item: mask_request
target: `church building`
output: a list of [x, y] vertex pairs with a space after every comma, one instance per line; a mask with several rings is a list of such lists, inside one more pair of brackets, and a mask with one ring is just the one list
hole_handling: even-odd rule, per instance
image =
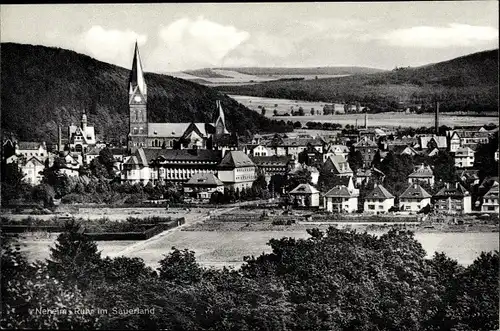
[[147, 100], [148, 102], [147, 84], [144, 77], [144, 74], [137, 43], [135, 45], [132, 67], [129, 80], [129, 124], [128, 147], [132, 154], [140, 148], [165, 149], [202, 149], [227, 150], [233, 150], [237, 148], [237, 136], [229, 133], [226, 127], [226, 122], [223, 110], [220, 101], [216, 102], [215, 114], [213, 123], [149, 123], [148, 118]]

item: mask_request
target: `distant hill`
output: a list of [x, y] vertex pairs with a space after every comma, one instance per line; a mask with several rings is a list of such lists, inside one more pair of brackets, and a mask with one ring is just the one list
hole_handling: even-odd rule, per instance
[[332, 102], [341, 100], [351, 102], [359, 101], [367, 105], [374, 111], [396, 110], [401, 103], [428, 103], [436, 99], [442, 100], [442, 111], [462, 111], [466, 110], [487, 111], [498, 111], [498, 49], [471, 54], [451, 60], [413, 68], [400, 68], [390, 71], [367, 74], [363, 73], [342, 77], [313, 80], [267, 82], [250, 85], [221, 86], [216, 89], [229, 94], [236, 94], [275, 98], [298, 99], [303, 100]]
[[295, 68], [281, 67], [227, 67], [215, 68], [215, 69], [236, 71], [244, 74], [260, 76], [271, 75], [342, 75], [365, 74], [376, 73], [386, 71], [381, 69], [365, 67], [347, 66], [340, 66], [338, 67], [335, 66], [331, 67], [299, 67]]
[[[88, 56], [64, 49], [11, 43], [1, 43], [1, 126], [3, 133], [14, 133], [18, 139], [56, 141], [58, 123], [63, 126], [63, 134], [71, 122], [79, 123], [83, 109], [87, 110], [89, 125], [95, 126], [98, 133], [106, 140], [125, 138], [128, 132], [128, 82], [129, 70], [96, 60]], [[216, 100], [220, 99], [225, 112], [229, 128], [241, 134], [248, 130], [253, 132], [270, 128], [275, 123], [215, 90], [192, 82], [160, 74], [146, 73], [145, 77], [148, 84], [148, 104], [149, 120], [153, 122], [167, 122], [210, 121], [213, 115]]]

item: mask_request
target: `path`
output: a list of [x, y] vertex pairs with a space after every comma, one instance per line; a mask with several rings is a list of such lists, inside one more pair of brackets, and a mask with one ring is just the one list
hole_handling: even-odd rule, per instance
[[181, 225], [171, 229], [161, 232], [161, 233], [146, 240], [139, 241], [127, 247], [120, 251], [113, 253], [108, 254], [111, 258], [118, 256], [129, 255], [134, 252], [140, 251], [149, 245], [154, 244], [164, 239], [168, 236], [181, 230], [185, 227], [193, 225], [204, 221], [208, 219], [212, 216], [218, 216], [238, 208], [242, 206], [247, 205], [257, 204], [262, 202], [260, 199], [255, 201], [248, 201], [236, 204], [225, 208], [211, 209], [209, 213], [208, 212], [202, 213], [197, 213], [193, 212], [189, 213], [185, 216], [185, 223]]

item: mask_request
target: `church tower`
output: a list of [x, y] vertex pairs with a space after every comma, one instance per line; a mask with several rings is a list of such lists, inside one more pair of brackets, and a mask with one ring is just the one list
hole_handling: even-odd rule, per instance
[[147, 105], [147, 86], [144, 78], [144, 74], [138, 48], [137, 41], [135, 47], [132, 68], [129, 79], [129, 127], [128, 146], [132, 153], [141, 147], [146, 147], [146, 143], [148, 132]]

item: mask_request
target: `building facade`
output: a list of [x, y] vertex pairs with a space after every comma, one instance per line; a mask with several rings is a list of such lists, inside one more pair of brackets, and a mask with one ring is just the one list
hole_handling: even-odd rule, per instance
[[399, 197], [399, 204], [400, 210], [410, 212], [417, 212], [431, 203], [431, 194], [424, 190], [420, 185], [415, 183], [410, 185]]
[[217, 167], [218, 173], [218, 177], [225, 185], [239, 190], [251, 188], [253, 183], [256, 179], [257, 175], [257, 168], [253, 161], [242, 151], [228, 151], [220, 163]]
[[390, 208], [394, 206], [395, 197], [381, 185], [377, 184], [371, 192], [365, 197], [364, 206], [364, 212], [369, 213], [375, 214], [382, 213], [387, 213]]

